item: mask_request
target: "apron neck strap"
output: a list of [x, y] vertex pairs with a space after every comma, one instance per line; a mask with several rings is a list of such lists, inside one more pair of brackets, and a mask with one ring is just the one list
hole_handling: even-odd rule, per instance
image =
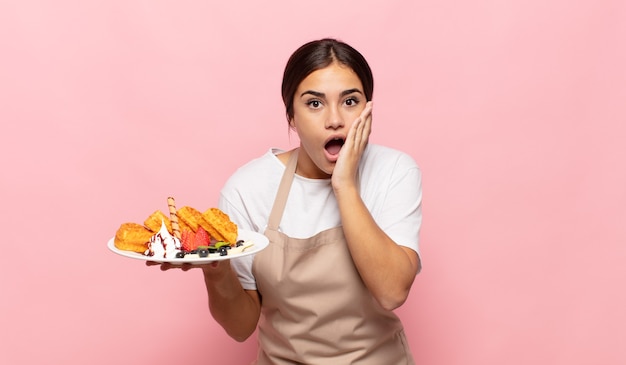
[[292, 151], [283, 174], [273, 206], [268, 221], [268, 229], [277, 230], [283, 214], [295, 172], [297, 164], [298, 148], [297, 148]]

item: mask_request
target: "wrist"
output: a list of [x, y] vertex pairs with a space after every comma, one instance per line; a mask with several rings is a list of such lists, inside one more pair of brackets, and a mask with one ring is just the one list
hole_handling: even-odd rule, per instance
[[337, 200], [340, 205], [344, 202], [351, 202], [356, 199], [360, 199], [359, 191], [356, 184], [345, 184], [339, 187], [333, 187], [334, 194]]
[[207, 284], [212, 283], [218, 282], [230, 275], [228, 274], [232, 271], [230, 263], [230, 260], [225, 260], [221, 261], [215, 261], [205, 265], [202, 265], [202, 269], [204, 278]]

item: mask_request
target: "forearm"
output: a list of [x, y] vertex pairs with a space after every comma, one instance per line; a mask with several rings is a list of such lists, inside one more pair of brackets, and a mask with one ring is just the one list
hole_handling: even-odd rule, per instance
[[354, 262], [360, 275], [366, 286], [381, 305], [388, 310], [392, 310], [403, 304], [407, 297], [420, 265], [418, 256], [414, 251], [396, 244], [376, 223], [360, 197], [356, 188], [344, 188], [340, 192], [336, 192], [345, 236]]
[[208, 294], [210, 311], [215, 320], [219, 323], [232, 338], [241, 342], [248, 338], [254, 331], [257, 325], [260, 313], [260, 301], [256, 292], [248, 292], [243, 289], [234, 271], [230, 268], [230, 264], [225, 262], [221, 264], [228, 265], [227, 269], [221, 270], [220, 275], [209, 275], [205, 270], [204, 274], [205, 284]]

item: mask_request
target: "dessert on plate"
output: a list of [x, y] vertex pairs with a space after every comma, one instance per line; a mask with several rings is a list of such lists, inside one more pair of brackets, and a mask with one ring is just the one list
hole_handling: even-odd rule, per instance
[[235, 255], [242, 252], [254, 244], [249, 241], [238, 240], [238, 226], [230, 220], [229, 216], [217, 208], [210, 208], [203, 212], [189, 206], [185, 206], [177, 210], [173, 198], [168, 197], [169, 216], [159, 210], [154, 211], [142, 224], [130, 222], [121, 224], [114, 237], [114, 245], [118, 250], [131, 251], [157, 259], [192, 258], [198, 258]]

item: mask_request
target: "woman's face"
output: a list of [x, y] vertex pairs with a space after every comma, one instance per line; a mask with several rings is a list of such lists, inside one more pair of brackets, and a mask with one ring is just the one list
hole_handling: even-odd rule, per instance
[[351, 68], [335, 62], [325, 68], [317, 70], [308, 75], [300, 84], [295, 94], [293, 103], [294, 115], [290, 122], [297, 132], [301, 142], [297, 171], [299, 175], [310, 178], [329, 178], [332, 174], [342, 145], [345, 140], [351, 125], [359, 116], [366, 104], [366, 100], [361, 81]]

